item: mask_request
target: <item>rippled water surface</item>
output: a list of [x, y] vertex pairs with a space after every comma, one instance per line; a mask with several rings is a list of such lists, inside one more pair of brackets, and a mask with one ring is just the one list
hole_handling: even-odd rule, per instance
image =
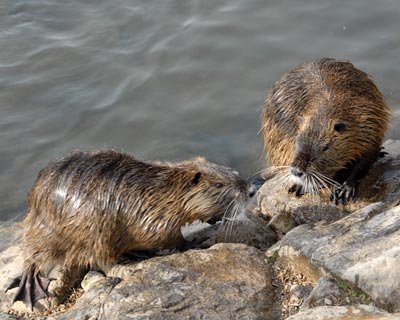
[[246, 177], [261, 169], [263, 162], [261, 138], [258, 134], [260, 123], [260, 109], [269, 87], [288, 69], [301, 62], [323, 56], [349, 59], [359, 68], [371, 74], [397, 116], [388, 137], [399, 138], [400, 82], [400, 2], [396, 0], [366, 0], [338, 1], [302, 0], [284, 1], [280, 0], [212, 1], [189, 0], [181, 1], [162, 0], [155, 1], [116, 0], [112, 1], [0, 0], [0, 220], [20, 218], [26, 206], [26, 196], [39, 170], [50, 160], [64, 155], [71, 150], [113, 146], [122, 149], [144, 159], [159, 159], [178, 160], [202, 154], [210, 160], [237, 168]]

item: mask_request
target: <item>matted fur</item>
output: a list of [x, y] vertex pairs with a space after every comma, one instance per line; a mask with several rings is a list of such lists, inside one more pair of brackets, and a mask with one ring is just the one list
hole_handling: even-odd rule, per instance
[[228, 168], [211, 163], [202, 158], [176, 163], [148, 162], [140, 161], [127, 154], [113, 150], [99, 150], [91, 152], [75, 152], [63, 159], [51, 163], [41, 171], [29, 195], [28, 211], [23, 223], [25, 230], [26, 269], [34, 267], [36, 271], [45, 271], [55, 264], [61, 264], [66, 269], [85, 266], [102, 267], [114, 262], [124, 253], [135, 250], [145, 250], [178, 246], [183, 239], [180, 230], [183, 225], [198, 220], [207, 221], [211, 219], [220, 218], [233, 207], [244, 206], [248, 196], [248, 185], [239, 175]]
[[[304, 63], [294, 68], [284, 75], [273, 87], [266, 99], [262, 113], [262, 131], [264, 139], [264, 146], [270, 165], [275, 166], [287, 166], [296, 167], [306, 172], [311, 169], [339, 182], [343, 183], [347, 175], [338, 174], [344, 170], [349, 172], [353, 164], [360, 159], [364, 160], [368, 167], [375, 161], [380, 151], [383, 138], [388, 126], [390, 112], [380, 92], [367, 74], [357, 69], [349, 61], [340, 61], [328, 58], [324, 58], [310, 62]], [[334, 126], [338, 123], [345, 123], [346, 131], [340, 133], [335, 131]]]

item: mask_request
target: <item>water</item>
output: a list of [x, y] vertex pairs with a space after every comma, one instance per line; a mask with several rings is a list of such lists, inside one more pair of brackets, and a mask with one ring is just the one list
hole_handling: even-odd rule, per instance
[[127, 151], [142, 159], [180, 160], [200, 154], [215, 162], [236, 168], [245, 176], [249, 176], [263, 167], [262, 142], [258, 132], [260, 125], [260, 109], [268, 89], [288, 69], [304, 61], [324, 56], [349, 59], [359, 68], [371, 74], [397, 116], [388, 137], [400, 138], [400, 90], [400, 42], [398, 36], [400, 28], [400, 3], [396, 0], [322, 1], [318, 0], [284, 1], [280, 0], [212, 1], [189, 0], [181, 1], [164, 0], [152, 1], [118, 0], [110, 1], [0, 0], [0, 220], [19, 219], [26, 208], [26, 196], [40, 169], [51, 159], [58, 158], [75, 149], [87, 149], [112, 146]]

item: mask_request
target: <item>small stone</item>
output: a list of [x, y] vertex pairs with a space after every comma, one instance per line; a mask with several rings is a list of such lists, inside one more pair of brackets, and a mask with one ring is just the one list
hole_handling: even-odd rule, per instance
[[292, 285], [290, 289], [290, 295], [298, 298], [302, 300], [305, 300], [311, 292], [312, 291], [312, 287], [311, 286], [307, 286], [296, 284], [294, 285]]
[[102, 273], [95, 271], [89, 271], [85, 276], [81, 283], [82, 288], [86, 291], [91, 290], [89, 289], [93, 287], [93, 285], [101, 281], [104, 281], [106, 277]]
[[292, 215], [287, 212], [281, 212], [273, 216], [269, 223], [269, 227], [270, 226], [275, 230], [279, 231], [280, 233], [285, 234], [298, 225], [294, 219], [293, 219]]

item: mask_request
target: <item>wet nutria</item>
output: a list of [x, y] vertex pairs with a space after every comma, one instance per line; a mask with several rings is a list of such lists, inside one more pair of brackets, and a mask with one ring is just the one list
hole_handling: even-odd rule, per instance
[[138, 250], [149, 250], [163, 248], [179, 247], [184, 239], [180, 230], [182, 226], [195, 220], [214, 221], [244, 208], [250, 195], [247, 183], [237, 173], [227, 168], [208, 162], [202, 158], [177, 163], [147, 162], [140, 161], [127, 154], [112, 150], [100, 150], [91, 152], [75, 152], [60, 160], [51, 163], [41, 171], [29, 195], [27, 216], [23, 220], [24, 232], [25, 265], [23, 275], [12, 282], [8, 289], [19, 287], [13, 301], [21, 300], [30, 304], [31, 308], [37, 300], [46, 296], [50, 280], [43, 275], [56, 264], [61, 264], [67, 271], [73, 268], [88, 267], [102, 268], [114, 263], [122, 254]]
[[271, 165], [290, 168], [290, 173], [285, 168], [287, 177], [294, 183], [288, 192], [296, 192], [297, 197], [306, 192], [314, 192], [320, 188], [331, 187], [331, 199], [344, 203], [354, 198], [359, 180], [364, 177], [380, 153], [382, 141], [388, 125], [390, 113], [380, 92], [367, 74], [357, 69], [349, 62], [326, 58], [301, 64], [284, 75], [273, 87], [266, 99], [262, 114], [262, 128], [264, 139], [264, 147]]

